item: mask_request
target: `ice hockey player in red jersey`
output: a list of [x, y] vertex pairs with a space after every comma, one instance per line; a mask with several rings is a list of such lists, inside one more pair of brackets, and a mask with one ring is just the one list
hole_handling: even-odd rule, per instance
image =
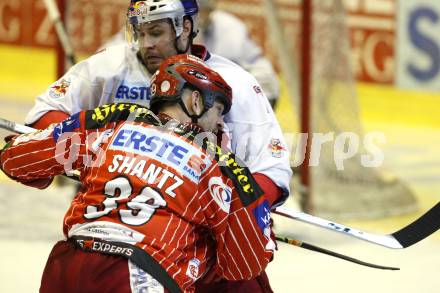
[[[127, 30], [130, 42], [125, 44], [108, 48], [76, 64], [65, 75], [48, 87], [46, 91], [37, 97], [34, 106], [26, 117], [25, 124], [35, 128], [44, 129], [50, 124], [60, 122], [69, 116], [83, 110], [90, 110], [106, 104], [131, 102], [149, 107], [151, 100], [151, 78], [162, 61], [174, 55], [183, 53], [198, 56], [211, 68], [218, 72], [233, 90], [234, 102], [230, 111], [224, 116], [226, 126], [224, 130], [229, 139], [229, 148], [241, 158], [250, 170], [267, 197], [275, 206], [280, 205], [286, 200], [290, 192], [290, 181], [292, 174], [288, 148], [279, 124], [268, 101], [264, 88], [249, 72], [227, 59], [208, 51], [205, 47], [194, 44], [193, 40], [198, 31], [199, 8], [196, 0], [130, 0], [127, 12]], [[268, 293], [272, 292], [266, 274], [262, 273], [254, 280], [237, 282], [221, 280], [206, 285], [203, 279], [197, 282], [197, 293], [224, 292], [237, 292]], [[273, 141], [278, 141], [282, 151], [273, 151]], [[226, 47], [236, 45], [229, 42]]]
[[55, 245], [48, 259], [42, 278], [40, 292], [143, 292], [147, 288], [156, 292], [193, 292], [193, 283], [209, 271], [228, 280], [242, 280], [254, 278], [262, 272], [272, 257], [275, 245], [270, 236], [270, 204], [248, 169], [231, 153], [217, 146], [212, 135], [223, 127], [223, 115], [230, 110], [232, 97], [231, 89], [223, 79], [196, 57], [188, 55], [178, 55], [165, 60], [152, 79], [152, 92], [151, 110], [136, 104], [111, 104], [76, 114], [61, 123], [34, 133], [14, 137], [1, 152], [1, 168], [8, 176], [25, 184], [34, 185], [38, 180], [79, 169], [83, 188], [73, 200], [65, 216], [63, 227], [66, 238]]

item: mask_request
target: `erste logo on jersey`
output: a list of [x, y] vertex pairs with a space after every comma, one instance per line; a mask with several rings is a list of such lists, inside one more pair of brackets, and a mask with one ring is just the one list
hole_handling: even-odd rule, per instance
[[141, 85], [131, 85], [122, 83], [118, 88], [116, 92], [115, 97], [116, 102], [124, 102], [131, 101], [135, 102], [144, 101], [148, 104], [151, 98], [151, 96], [150, 87], [145, 86]]
[[71, 83], [69, 79], [62, 79], [58, 81], [50, 88], [49, 93], [49, 95], [53, 98], [59, 98], [65, 96], [69, 87]]
[[221, 177], [211, 177], [208, 183], [208, 185], [210, 193], [214, 200], [218, 205], [224, 212], [229, 213], [231, 201], [232, 201], [232, 189], [224, 183]]
[[118, 150], [145, 156], [171, 167], [193, 182], [198, 184], [201, 174], [210, 167], [212, 163], [210, 159], [194, 146], [184, 141], [177, 136], [159, 130], [152, 126], [148, 127], [130, 124], [124, 124], [115, 134], [112, 141], [109, 146], [109, 149]]

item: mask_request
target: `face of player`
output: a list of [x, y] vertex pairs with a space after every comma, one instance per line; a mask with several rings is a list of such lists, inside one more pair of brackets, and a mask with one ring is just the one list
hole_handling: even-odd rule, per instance
[[221, 103], [216, 101], [212, 107], [200, 118], [198, 119], [198, 123], [204, 130], [209, 132], [216, 133], [224, 128], [224, 121], [223, 116], [222, 114], [224, 109], [224, 105]]
[[[139, 25], [136, 30], [137, 30], [138, 40], [140, 49], [139, 50], [141, 57], [149, 72], [152, 74], [157, 70], [161, 62], [170, 57], [178, 54], [176, 46], [176, 34], [174, 28], [168, 19], [163, 19]], [[180, 48], [186, 48], [186, 45], [189, 40], [191, 25], [189, 20], [189, 30], [188, 27], [187, 22], [185, 22], [184, 29], [181, 35], [177, 40], [177, 46]]]

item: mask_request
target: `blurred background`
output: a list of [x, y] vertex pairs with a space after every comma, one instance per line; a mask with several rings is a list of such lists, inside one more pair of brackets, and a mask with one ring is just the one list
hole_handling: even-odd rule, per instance
[[[202, 0], [200, 4], [208, 8], [198, 42], [205, 42], [215, 53], [226, 54], [236, 50], [237, 54], [229, 57], [247, 69], [257, 77], [271, 101], [291, 151], [291, 161], [294, 174], [292, 181], [293, 196], [286, 205], [363, 230], [381, 234], [391, 233], [410, 223], [440, 200], [440, 36], [440, 2], [435, 0], [220, 0], [216, 1]], [[415, 292], [440, 292], [440, 237], [439, 233], [406, 250], [393, 251], [292, 221], [275, 218], [275, 228], [278, 233], [315, 244], [371, 262], [401, 267], [401, 271], [391, 272], [369, 269], [282, 244], [268, 271], [275, 292]], [[67, 62], [43, 1], [25, 0], [12, 1], [0, 0], [0, 117], [22, 123], [35, 98], [67, 70]], [[52, 186], [42, 192], [23, 187], [0, 174], [0, 292], [37, 292], [42, 271], [52, 245], [62, 237], [61, 224], [74, 188], [68, 184]], [[77, 60], [87, 58], [123, 28], [128, 0], [57, 0], [58, 5]], [[365, 140], [368, 133], [381, 133], [385, 139], [375, 142], [383, 154], [383, 162], [376, 167], [364, 167], [361, 157], [372, 153]], [[343, 143], [345, 153], [338, 153], [336, 137], [348, 132], [358, 135], [359, 144], [353, 154], [347, 155], [349, 146], [355, 142], [347, 138]], [[310, 153], [316, 146], [315, 133], [332, 134], [331, 139], [322, 146], [318, 162], [311, 160]], [[264, 85], [272, 69], [279, 90]], [[344, 170], [337, 170], [335, 158], [344, 154]], [[261, 63], [246, 59], [244, 52], [255, 52]], [[210, 36], [209, 22], [215, 25], [216, 35]], [[215, 38], [220, 38], [224, 48], [215, 45]], [[0, 140], [10, 133], [0, 129]], [[300, 133], [309, 134], [307, 142]], [[246, 49], [250, 41], [254, 51]], [[268, 61], [269, 67], [259, 66]]]

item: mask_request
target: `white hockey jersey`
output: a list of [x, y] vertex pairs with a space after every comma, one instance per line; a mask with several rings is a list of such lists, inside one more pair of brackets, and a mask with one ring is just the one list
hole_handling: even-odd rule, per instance
[[[226, 58], [238, 64], [253, 75], [257, 80], [261, 86], [266, 96], [270, 101], [277, 100], [280, 94], [279, 82], [275, 71], [269, 59], [265, 57], [259, 45], [252, 40], [247, 27], [244, 22], [232, 14], [219, 9], [215, 9], [209, 14], [210, 21], [206, 28], [199, 27], [199, 32], [193, 42], [203, 44], [211, 52]], [[126, 43], [125, 36], [126, 28], [124, 27], [107, 41], [100, 49]]]
[[[289, 183], [291, 176], [291, 171], [289, 161], [289, 153], [282, 132], [266, 97], [254, 77], [236, 64], [222, 57], [209, 53], [201, 46], [193, 46], [193, 53], [204, 60], [207, 65], [219, 73], [231, 87], [233, 92], [233, 102], [231, 110], [225, 117], [228, 132], [231, 139], [230, 146], [233, 152], [246, 163], [252, 173], [261, 173], [269, 177], [275, 184], [283, 189], [286, 197], [289, 193]], [[26, 117], [25, 124], [32, 124], [48, 111], [55, 110], [62, 111], [70, 115], [80, 111], [92, 109], [105, 104], [123, 102], [129, 102], [149, 106], [150, 96], [150, 80], [151, 76], [138, 58], [135, 49], [127, 45], [119, 45], [104, 50], [77, 64], [36, 99], [36, 103]]]

